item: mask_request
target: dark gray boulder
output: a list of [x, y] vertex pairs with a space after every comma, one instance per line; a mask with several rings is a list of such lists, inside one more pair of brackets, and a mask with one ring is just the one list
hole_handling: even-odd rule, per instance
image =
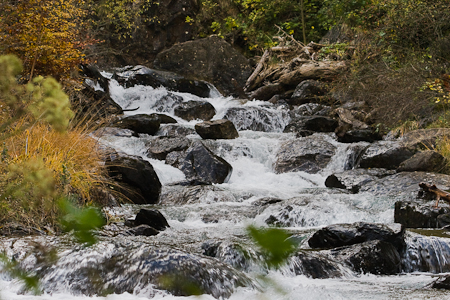
[[161, 160], [165, 160], [167, 155], [172, 152], [177, 151], [181, 151], [185, 150], [190, 146], [190, 142], [187, 138], [183, 137], [158, 137], [153, 139], [146, 143], [147, 149], [147, 153], [148, 157], [149, 157]]
[[328, 117], [322, 116], [306, 116], [302, 117], [299, 117], [290, 121], [290, 122], [285, 128], [283, 132], [301, 132], [305, 131], [318, 132], [334, 132], [339, 125], [337, 120]]
[[447, 169], [446, 163], [446, 159], [439, 153], [435, 151], [431, 150], [427, 150], [425, 151], [416, 153], [415, 155], [401, 163], [397, 170], [400, 172], [406, 171], [409, 172], [417, 171], [432, 172], [441, 172]]
[[331, 250], [331, 256], [335, 259], [342, 262], [353, 269], [354, 272], [359, 273], [367, 273], [379, 275], [393, 275], [401, 272], [401, 256], [396, 247], [391, 243], [385, 241], [375, 240], [362, 243], [338, 248]]
[[136, 216], [134, 223], [136, 226], [143, 225], [147, 225], [159, 231], [165, 230], [166, 228], [170, 227], [165, 217], [158, 210], [154, 209], [140, 209], [140, 210]]
[[337, 278], [344, 276], [343, 268], [342, 264], [330, 258], [327, 253], [323, 253], [322, 251], [298, 251], [293, 257], [289, 258], [288, 263], [289, 270], [296, 275], [304, 275], [308, 277], [316, 279]]
[[359, 222], [360, 223], [348, 224], [336, 224], [325, 227], [315, 232], [308, 241], [308, 243], [311, 248], [330, 249], [344, 246], [348, 246], [374, 240], [378, 240], [388, 242], [394, 245], [399, 252], [402, 252], [405, 246], [404, 238], [403, 236], [404, 232], [400, 224], [390, 224], [390, 225]]
[[276, 84], [271, 84], [265, 85], [252, 92], [249, 97], [251, 99], [261, 100], [264, 101], [268, 101], [274, 96], [278, 94], [280, 94], [284, 91], [284, 87], [280, 84], [278, 83], [274, 83]]
[[286, 100], [288, 104], [293, 105], [299, 105], [311, 102], [316, 102], [320, 101], [320, 97], [325, 95], [327, 92], [327, 90], [324, 83], [316, 80], [304, 80], [298, 84], [291, 98]]
[[378, 141], [369, 146], [364, 153], [361, 158], [360, 163], [360, 168], [378, 168], [395, 169], [404, 161], [412, 157], [415, 153], [416, 149], [399, 143], [394, 141]]
[[295, 119], [299, 117], [317, 115], [324, 116], [327, 114], [328, 110], [331, 110], [331, 107], [315, 103], [307, 103], [295, 107], [293, 108], [289, 111], [289, 115], [291, 119]]
[[276, 155], [277, 159], [274, 166], [275, 173], [279, 173], [303, 171], [309, 173], [316, 173], [327, 166], [328, 163], [335, 152], [336, 147], [326, 140], [321, 136], [311, 136], [303, 138], [299, 138], [285, 143], [281, 146]]
[[214, 107], [208, 102], [204, 101], [188, 101], [180, 104], [174, 108], [174, 114], [179, 117], [185, 120], [189, 121], [198, 119], [203, 120], [210, 120], [214, 116], [216, 112]]
[[252, 68], [249, 61], [240, 52], [236, 50], [229, 44], [217, 36], [211, 36], [206, 38], [190, 41], [183, 43], [177, 44], [166, 50], [159, 53], [153, 63], [155, 68], [175, 72], [185, 76], [192, 76], [210, 82], [226, 95], [237, 95], [241, 94], [245, 83], [247, 79], [251, 74]]
[[201, 142], [197, 141], [192, 144], [185, 152], [171, 152], [166, 158], [166, 163], [178, 168], [185, 174], [187, 180], [198, 180], [207, 183], [226, 183], [231, 175], [232, 169], [231, 165], [222, 158], [217, 156], [213, 153]]
[[164, 114], [157, 113], [153, 113], [149, 115], [159, 120], [160, 122], [160, 124], [174, 124], [178, 122], [172, 117], [168, 115]]
[[111, 155], [106, 163], [110, 177], [119, 182], [119, 191], [121, 184], [125, 184], [125, 188], [121, 189], [126, 193], [127, 190], [126, 185], [130, 186], [134, 190], [136, 190], [136, 194], [132, 199], [135, 204], [153, 204], [158, 202], [161, 189], [161, 184], [157, 175], [150, 163], [137, 156], [130, 156], [124, 155], [120, 156], [116, 155]]
[[160, 126], [160, 121], [159, 117], [145, 114], [138, 114], [136, 115], [128, 116], [114, 123], [112, 126], [124, 129], [129, 129], [137, 133], [143, 133], [153, 135], [157, 132]]
[[224, 119], [219, 119], [221, 120], [207, 121], [195, 124], [195, 128], [196, 132], [204, 139], [233, 139], [239, 137], [239, 135], [234, 125], [230, 120]]

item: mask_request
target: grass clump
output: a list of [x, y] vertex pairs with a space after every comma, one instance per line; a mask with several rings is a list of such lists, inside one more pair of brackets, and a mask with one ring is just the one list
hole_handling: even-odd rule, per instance
[[73, 199], [77, 205], [94, 204], [98, 202], [96, 188], [105, 182], [104, 168], [100, 163], [103, 154], [96, 141], [90, 137], [87, 130], [81, 126], [70, 127], [70, 120], [73, 116], [68, 97], [55, 79], [38, 77], [27, 84], [20, 84], [15, 80], [21, 71], [20, 61], [13, 56], [2, 56], [0, 60], [0, 94], [0, 139], [1, 143], [0, 172], [0, 224], [17, 223], [29, 227], [42, 228], [46, 226], [57, 227], [61, 214], [59, 204], [62, 199]]

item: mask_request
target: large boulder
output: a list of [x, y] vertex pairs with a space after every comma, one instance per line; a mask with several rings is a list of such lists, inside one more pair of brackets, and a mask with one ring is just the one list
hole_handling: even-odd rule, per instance
[[411, 148], [422, 149], [432, 149], [436, 147], [436, 143], [438, 142], [440, 138], [450, 136], [450, 128], [436, 128], [434, 129], [422, 129], [409, 132], [405, 133], [401, 139], [400, 138], [401, 143]]
[[352, 268], [354, 272], [361, 273], [367, 273], [379, 275], [393, 275], [401, 272], [401, 256], [396, 247], [396, 246], [389, 242], [378, 240], [372, 240], [363, 243], [337, 248], [331, 250], [331, 256], [335, 259], [342, 262], [346, 265]]
[[233, 139], [239, 137], [239, 135], [234, 125], [231, 121], [224, 119], [219, 119], [221, 120], [207, 121], [195, 124], [195, 128], [196, 132], [204, 139]]
[[293, 105], [299, 105], [312, 102], [316, 102], [320, 101], [320, 97], [326, 95], [327, 91], [324, 83], [316, 80], [304, 80], [298, 84], [291, 98], [286, 100], [288, 104]]
[[212, 104], [206, 101], [188, 101], [180, 104], [174, 108], [174, 114], [179, 117], [185, 120], [189, 121], [198, 119], [203, 120], [210, 120], [216, 113], [215, 109]]
[[184, 77], [175, 73], [164, 71], [155, 70], [139, 65], [129, 69], [120, 70], [121, 72], [114, 73], [114, 79], [126, 87], [130, 87], [138, 85], [150, 86], [156, 88], [163, 86], [164, 87], [171, 91], [190, 93], [202, 97], [209, 97], [210, 93], [210, 89], [207, 82], [192, 79]]
[[187, 76], [192, 76], [213, 83], [220, 91], [226, 95], [239, 95], [252, 71], [249, 61], [240, 52], [236, 50], [229, 44], [217, 36], [211, 36], [206, 38], [190, 41], [183, 43], [177, 44], [167, 50], [160, 52], [153, 63], [155, 68], [175, 72]]
[[306, 116], [302, 117], [299, 117], [295, 119], [291, 120], [291, 122], [285, 127], [284, 132], [291, 132], [300, 133], [309, 131], [313, 133], [316, 132], [334, 132], [338, 125], [338, 121], [334, 119], [328, 117], [322, 116]]
[[111, 155], [107, 163], [109, 175], [119, 183], [119, 191], [122, 184], [125, 185], [124, 191], [128, 191], [127, 185], [138, 191], [138, 195], [132, 199], [135, 204], [154, 204], [158, 202], [161, 191], [161, 184], [157, 175], [150, 163], [137, 156], [120, 155], [122, 156], [115, 155]]
[[401, 163], [397, 170], [400, 172], [406, 171], [409, 172], [415, 171], [434, 172], [441, 172], [447, 169], [446, 163], [446, 159], [439, 153], [435, 151], [431, 150], [427, 150], [425, 151], [416, 153], [415, 155]]
[[326, 167], [331, 158], [335, 154], [336, 147], [326, 140], [321, 136], [307, 136], [309, 137], [295, 139], [285, 143], [281, 146], [276, 155], [277, 159], [274, 168], [276, 173], [294, 172], [301, 171], [309, 173], [316, 173]]
[[403, 251], [405, 246], [402, 227], [400, 224], [393, 224], [389, 225], [360, 222], [359, 223], [349, 224], [336, 224], [325, 227], [315, 232], [308, 241], [309, 246], [313, 248], [330, 249], [344, 246], [348, 246], [374, 240], [385, 241], [394, 244], [399, 252]]
[[367, 142], [372, 143], [376, 141], [382, 140], [382, 135], [378, 132], [375, 131], [371, 129], [353, 129], [349, 130], [344, 130], [336, 132], [338, 142], [344, 143], [348, 143]]
[[147, 153], [148, 157], [149, 157], [161, 160], [165, 160], [167, 155], [172, 152], [177, 151], [181, 151], [185, 150], [190, 146], [190, 142], [187, 138], [183, 137], [158, 137], [153, 139], [146, 143], [147, 149]]
[[362, 156], [360, 162], [360, 168], [378, 168], [395, 169], [404, 161], [410, 158], [414, 155], [417, 150], [406, 145], [401, 144], [395, 141], [379, 141], [374, 143], [366, 149], [365, 153]]
[[120, 120], [113, 124], [114, 127], [131, 130], [137, 133], [142, 133], [146, 134], [153, 135], [157, 132], [160, 126], [160, 120], [158, 116], [154, 115], [140, 114], [128, 116]]
[[201, 142], [197, 141], [192, 144], [185, 152], [171, 152], [166, 158], [166, 163], [178, 168], [185, 174], [187, 180], [197, 180], [206, 183], [226, 183], [231, 175], [232, 169], [231, 165], [222, 158], [217, 156], [213, 153]]
[[174, 107], [175, 107], [183, 102], [183, 98], [170, 92], [168, 92], [168, 93], [157, 100], [153, 106], [153, 110], [154, 109], [159, 112], [169, 112], [173, 111]]

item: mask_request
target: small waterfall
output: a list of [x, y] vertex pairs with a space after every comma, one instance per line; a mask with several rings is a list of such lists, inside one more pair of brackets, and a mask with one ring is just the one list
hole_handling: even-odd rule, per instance
[[414, 272], [422, 272], [439, 273], [450, 272], [450, 238], [420, 235], [412, 232], [408, 232], [406, 238], [407, 247], [403, 261], [404, 271], [409, 273]]

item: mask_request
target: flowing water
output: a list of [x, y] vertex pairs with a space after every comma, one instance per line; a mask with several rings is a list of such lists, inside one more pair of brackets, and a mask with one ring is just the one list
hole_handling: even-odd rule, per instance
[[[158, 208], [167, 219], [171, 227], [154, 237], [129, 236], [121, 234], [124, 229], [123, 222], [112, 222], [99, 233], [100, 242], [90, 248], [74, 245], [69, 237], [2, 238], [2, 244], [7, 254], [21, 260], [24, 267], [43, 274], [41, 281], [45, 294], [37, 296], [22, 291], [21, 283], [3, 273], [0, 278], [1, 299], [89, 299], [129, 300], [140, 299], [214, 299], [223, 295], [234, 300], [257, 299], [448, 299], [450, 292], [432, 289], [428, 287], [438, 274], [449, 272], [450, 258], [450, 240], [444, 237], [430, 237], [412, 232], [407, 233], [407, 252], [403, 274], [394, 276], [361, 275], [345, 269], [341, 270], [343, 276], [331, 279], [314, 279], [292, 273], [287, 266], [277, 271], [267, 271], [258, 260], [257, 250], [248, 237], [246, 227], [250, 225], [265, 226], [270, 216], [283, 221], [282, 225], [299, 240], [299, 248], [308, 249], [306, 239], [318, 228], [331, 224], [360, 222], [393, 223], [395, 197], [378, 196], [367, 193], [354, 194], [326, 188], [324, 182], [328, 175], [354, 167], [358, 150], [365, 144], [341, 144], [335, 141], [333, 134], [314, 134], [319, 138], [325, 139], [336, 147], [336, 152], [327, 167], [316, 174], [297, 172], [277, 174], [273, 171], [277, 151], [282, 143], [296, 138], [293, 133], [281, 133], [290, 120], [287, 108], [258, 101], [244, 101], [223, 97], [212, 87], [211, 96], [207, 99], [184, 93], [170, 92], [163, 88], [140, 86], [124, 88], [111, 78], [110, 91], [113, 99], [124, 108], [140, 108], [127, 114], [163, 112], [172, 115], [183, 127], [192, 128], [198, 121], [187, 122], [173, 115], [173, 106], [170, 102], [162, 106], [157, 101], [168, 94], [180, 96], [185, 100], [208, 100], [216, 109], [215, 119], [222, 119], [230, 107], [249, 108], [239, 128], [239, 138], [231, 140], [203, 141], [209, 148], [232, 165], [233, 171], [228, 182], [201, 189], [193, 187], [179, 190], [172, 184], [186, 179], [181, 171], [159, 160], [147, 158], [146, 144], [155, 137], [144, 135], [139, 137], [103, 136], [99, 142], [128, 154], [141, 156], [152, 164], [163, 186], [161, 203], [157, 205], [125, 205], [104, 210], [112, 221], [132, 218], [141, 207]], [[213, 295], [183, 297], [171, 295], [148, 280], [154, 269], [162, 270], [174, 261], [203, 275]], [[26, 256], [35, 241], [58, 250], [58, 262], [44, 270], [37, 255]], [[164, 203], [166, 196], [176, 192], [191, 194], [187, 204]], [[215, 259], [203, 256], [208, 249], [216, 249]], [[124, 286], [113, 294], [106, 293], [111, 286]], [[268, 205], [260, 204], [271, 199], [285, 200]], [[244, 287], [232, 288], [235, 282], [245, 282]], [[192, 134], [187, 137], [192, 140], [201, 140], [198, 135]], [[248, 130], [254, 125], [263, 131]]]

